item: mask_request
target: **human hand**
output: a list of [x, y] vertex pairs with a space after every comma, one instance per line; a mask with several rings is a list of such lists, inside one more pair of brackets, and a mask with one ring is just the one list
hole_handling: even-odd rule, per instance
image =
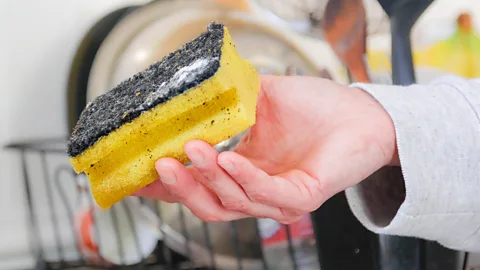
[[189, 141], [184, 149], [194, 165], [187, 167], [173, 159], [167, 158], [156, 161], [160, 181], [155, 182], [135, 193], [135, 195], [184, 204], [193, 214], [206, 221], [228, 221], [247, 217], [270, 218], [286, 224], [294, 222], [307, 212], [313, 211], [329, 198], [337, 193], [362, 181], [381, 167], [395, 163], [396, 149], [393, 123], [382, 107], [370, 95], [359, 89], [350, 88], [325, 79], [307, 77], [286, 77], [264, 76], [258, 102], [256, 123], [248, 132], [233, 151], [218, 153], [213, 147], [202, 141]]

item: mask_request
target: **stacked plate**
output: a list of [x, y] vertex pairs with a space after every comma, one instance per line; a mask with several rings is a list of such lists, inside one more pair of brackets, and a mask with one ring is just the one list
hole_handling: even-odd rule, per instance
[[[287, 31], [255, 12], [246, 12], [221, 4], [222, 1], [179, 1], [153, 1], [145, 6], [128, 8], [114, 14], [113, 19], [105, 20], [109, 27], [98, 24], [91, 34], [84, 41], [75, 59], [69, 84], [70, 128], [75, 122], [79, 113], [88, 101], [106, 92], [125, 79], [140, 71], [203, 32], [211, 21], [220, 21], [228, 27], [239, 52], [243, 57], [251, 61], [260, 73], [271, 74], [298, 74], [314, 76], [321, 74], [328, 76], [338, 73], [339, 66], [331, 67], [326, 61], [321, 66], [311, 60], [310, 53]], [[211, 244], [206, 241], [204, 224], [180, 205], [158, 202], [163, 217], [152, 224], [158, 224], [161, 238], [172, 249], [182, 254], [190, 256], [199, 263], [208, 264], [211, 258], [207, 244], [214, 248], [216, 267], [223, 269], [235, 269], [237, 264], [236, 253], [238, 252], [243, 256], [242, 264], [245, 269], [261, 269], [262, 265], [260, 260], [261, 252], [256, 235], [256, 223], [254, 219], [246, 219], [234, 223], [239, 228], [233, 236], [231, 233], [232, 223], [214, 223], [208, 225]], [[243, 134], [216, 146], [219, 151], [232, 149]], [[334, 53], [324, 45], [315, 48], [332, 58]], [[140, 224], [136, 227], [149, 226], [138, 217]], [[110, 261], [117, 263], [117, 257], [108, 255]], [[150, 243], [147, 238], [146, 250], [151, 250]], [[102, 250], [107, 255], [117, 250]], [[88, 223], [88, 211], [83, 218]], [[238, 250], [233, 247], [235, 242], [239, 243]], [[132, 255], [131, 261], [135, 262], [138, 258]], [[183, 218], [186, 222], [184, 227], [180, 222]], [[87, 42], [97, 42], [96, 47]], [[80, 74], [88, 74], [81, 78]], [[187, 230], [189, 240], [187, 245]], [[103, 241], [108, 238], [108, 233]]]

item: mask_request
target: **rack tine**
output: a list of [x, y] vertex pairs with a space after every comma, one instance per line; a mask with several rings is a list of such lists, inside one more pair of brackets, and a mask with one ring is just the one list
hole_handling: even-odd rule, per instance
[[43, 171], [45, 184], [47, 192], [46, 193], [49, 208], [50, 212], [50, 216], [52, 224], [52, 228], [55, 239], [56, 247], [59, 258], [59, 263], [60, 267], [63, 267], [64, 261], [64, 257], [65, 255], [63, 251], [63, 246], [61, 242], [60, 230], [58, 225], [58, 221], [55, 212], [55, 205], [53, 201], [53, 193], [52, 188], [50, 183], [50, 179], [48, 171], [47, 161], [45, 155], [46, 155], [45, 151], [40, 151], [40, 155], [41, 163]]
[[206, 222], [202, 222], [203, 229], [205, 237], [205, 242], [210, 254], [210, 266], [213, 268], [211, 269], [216, 269], [215, 256], [213, 248], [209, 231], [208, 225]]
[[230, 222], [231, 228], [231, 235], [233, 240], [235, 255], [237, 259], [237, 269], [239, 270], [243, 270], [242, 260], [242, 256], [240, 250], [240, 246], [238, 238], [238, 233], [235, 220]]
[[139, 269], [146, 269], [145, 266], [145, 258], [142, 253], [141, 247], [139, 241], [137, 233], [137, 229], [134, 221], [132, 215], [133, 214], [130, 208], [125, 202], [126, 201], [122, 201], [122, 205], [124, 208], [127, 214], [128, 221], [130, 226], [133, 231], [135, 242], [136, 248], [137, 246], [138, 255], [142, 258], [139, 264]]
[[21, 149], [21, 163], [22, 171], [24, 178], [25, 192], [28, 208], [28, 220], [29, 224], [28, 225], [31, 236], [30, 238], [32, 250], [32, 253], [35, 254], [37, 261], [41, 261], [44, 256], [43, 246], [40, 235], [40, 231], [38, 227], [35, 223], [35, 218], [32, 200], [32, 195], [30, 187], [30, 183], [27, 165], [26, 162], [26, 154], [25, 149]]
[[118, 224], [118, 220], [116, 210], [118, 205], [114, 205], [113, 207], [112, 205], [110, 212], [114, 229], [116, 235], [117, 243], [117, 249], [120, 259], [120, 261], [122, 265], [125, 264], [124, 254], [125, 254], [123, 247], [123, 243]]
[[60, 176], [63, 172], [67, 172], [68, 174], [72, 174], [72, 170], [70, 167], [64, 166], [60, 166], [55, 170], [54, 177], [55, 184], [54, 186], [56, 187], [61, 200], [62, 201], [63, 201], [62, 205], [64, 206], [68, 214], [68, 221], [69, 221], [72, 232], [76, 249], [80, 257], [80, 259], [79, 257], [80, 263], [84, 263], [84, 255], [80, 249], [78, 240], [76, 236], [75, 228], [73, 222], [74, 217], [73, 210], [71, 207], [65, 194], [65, 190], [63, 190], [62, 186], [63, 186], [60, 180]]
[[[262, 246], [262, 240], [260, 234], [259, 228], [258, 219], [255, 219], [255, 237], [259, 246]], [[263, 266], [263, 270], [269, 270], [269, 268], [265, 258], [265, 256], [263, 253], [263, 249], [261, 249], [261, 261]]]
[[[97, 240], [96, 243], [98, 250], [100, 251], [102, 250], [102, 246], [101, 235], [99, 230], [96, 216], [94, 211], [92, 214], [92, 221], [94, 229], [94, 232]], [[88, 208], [90, 209], [94, 209], [94, 204], [95, 204], [92, 197], [87, 194], [88, 202], [89, 203]], [[108, 263], [107, 262], [104, 258], [100, 256], [100, 262], [101, 262], [103, 266], [107, 266]], [[86, 191], [82, 191], [88, 193], [90, 192], [89, 187]]]
[[[165, 258], [168, 268], [169, 269], [173, 269], [173, 258], [171, 250], [170, 250], [166, 244], [167, 240], [167, 236], [166, 234], [162, 234], [163, 236], [162, 251], [164, 259]], [[163, 221], [163, 217], [162, 212], [159, 206], [159, 203], [155, 201], [154, 206], [155, 212], [158, 217], [160, 221], [160, 224], [158, 225], [162, 226]]]
[[190, 255], [192, 255], [190, 247], [190, 240], [188, 231], [186, 225], [185, 214], [184, 212], [181, 204], [178, 204], [179, 214], [179, 216], [181, 224], [182, 234], [184, 235], [185, 241], [185, 246], [187, 255], [189, 262], [191, 262], [192, 256]]
[[288, 225], [284, 225], [285, 227], [288, 244], [288, 250], [292, 263], [292, 268], [293, 270], [297, 270], [298, 268], [298, 267], [296, 259], [295, 252], [292, 240], [290, 226]]

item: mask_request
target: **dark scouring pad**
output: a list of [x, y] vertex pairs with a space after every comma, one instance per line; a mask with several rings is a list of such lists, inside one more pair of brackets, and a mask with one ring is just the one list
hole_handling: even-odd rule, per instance
[[[187, 43], [180, 49], [171, 53], [145, 70], [124, 81], [110, 91], [98, 97], [87, 105], [75, 127], [68, 143], [68, 156], [73, 157], [78, 156], [102, 137], [107, 135], [127, 123], [138, 117], [142, 112], [147, 111], [200, 84], [205, 80], [213, 76], [220, 66], [221, 50], [223, 43], [224, 28], [222, 24], [213, 23], [208, 26], [208, 30], [195, 39]], [[184, 67], [191, 67], [182, 74], [176, 73]], [[208, 61], [201, 61], [208, 58]]]

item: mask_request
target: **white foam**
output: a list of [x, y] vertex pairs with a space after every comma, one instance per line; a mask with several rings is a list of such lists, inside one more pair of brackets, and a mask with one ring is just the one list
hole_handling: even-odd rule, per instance
[[208, 67], [210, 63], [217, 60], [217, 57], [203, 58], [198, 59], [189, 65], [181, 68], [174, 74], [170, 80], [161, 84], [157, 89], [157, 90], [148, 95], [144, 102], [139, 106], [135, 109], [138, 111], [144, 110], [149, 107], [157, 100], [168, 96], [170, 90], [179, 87], [183, 83], [189, 83], [193, 82], [198, 79], [199, 75], [200, 77]]

